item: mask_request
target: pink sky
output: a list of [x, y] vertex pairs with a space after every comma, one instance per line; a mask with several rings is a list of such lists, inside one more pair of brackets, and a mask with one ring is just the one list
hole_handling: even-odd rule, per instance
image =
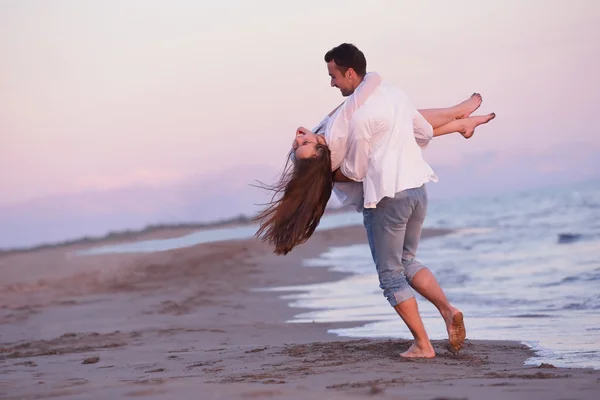
[[539, 0], [479, 1], [371, 1], [311, 1], [292, 2], [264, 1], [51, 1], [0, 1], [0, 204], [14, 203], [35, 197], [143, 183], [161, 184], [240, 165], [263, 164], [281, 167], [297, 125], [312, 126], [343, 99], [337, 90], [330, 88], [323, 56], [328, 49], [342, 42], [353, 42], [365, 52], [370, 68], [405, 90], [418, 108], [452, 105], [478, 90], [485, 97], [481, 113], [496, 112], [499, 117], [468, 142], [459, 137], [439, 139], [425, 152], [428, 161], [451, 164], [470, 154], [497, 149], [539, 149], [563, 143], [600, 143], [600, 133], [594, 120], [600, 100], [600, 3], [594, 0], [546, 1]]

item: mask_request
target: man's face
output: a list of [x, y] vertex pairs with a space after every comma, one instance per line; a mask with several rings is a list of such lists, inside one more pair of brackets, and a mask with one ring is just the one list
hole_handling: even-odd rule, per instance
[[355, 83], [353, 77], [352, 79], [353, 73], [352, 75], [353, 70], [349, 69], [343, 74], [340, 69], [336, 64], [334, 60], [332, 60], [327, 63], [327, 67], [329, 75], [331, 79], [330, 86], [340, 89], [341, 93], [344, 97], [349, 96], [354, 92], [355, 88]]

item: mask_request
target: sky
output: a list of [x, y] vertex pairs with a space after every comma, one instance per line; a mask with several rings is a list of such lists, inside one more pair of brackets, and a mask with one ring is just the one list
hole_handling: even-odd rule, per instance
[[596, 0], [415, 1], [283, 1], [113, 0], [0, 0], [0, 204], [13, 204], [40, 197], [147, 184], [158, 185], [182, 181], [191, 176], [216, 174], [232, 167], [259, 165], [282, 167], [297, 126], [311, 127], [343, 100], [338, 90], [330, 87], [323, 55], [327, 50], [343, 42], [355, 43], [367, 56], [368, 68], [405, 91], [419, 109], [449, 106], [478, 91], [485, 98], [479, 113], [496, 112], [497, 118], [467, 142], [459, 136], [436, 139], [424, 154], [428, 162], [452, 165], [472, 155], [493, 151], [538, 151], [567, 144], [600, 145], [600, 131], [593, 119], [600, 103], [600, 5]]

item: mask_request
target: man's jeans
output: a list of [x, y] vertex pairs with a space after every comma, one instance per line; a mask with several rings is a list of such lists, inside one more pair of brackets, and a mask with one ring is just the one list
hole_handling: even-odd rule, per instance
[[384, 295], [393, 307], [413, 297], [413, 292], [409, 285], [416, 273], [426, 267], [419, 262], [415, 258], [427, 209], [427, 196], [425, 185], [418, 188], [409, 189], [396, 193], [394, 198], [386, 197], [377, 204], [376, 208], [370, 209], [364, 209], [363, 214], [368, 240], [379, 278], [380, 286]]

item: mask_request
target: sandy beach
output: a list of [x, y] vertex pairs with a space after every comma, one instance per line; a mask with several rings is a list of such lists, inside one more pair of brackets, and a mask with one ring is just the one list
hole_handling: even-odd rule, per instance
[[[467, 314], [467, 345], [457, 356], [446, 350], [446, 341], [434, 341], [437, 357], [431, 360], [406, 360], [397, 356], [410, 345], [406, 340], [345, 339], [326, 332], [344, 324], [291, 324], [284, 322], [303, 310], [290, 308], [278, 293], [260, 292], [252, 289], [333, 281], [345, 276], [322, 268], [302, 268], [301, 260], [318, 256], [330, 247], [366, 242], [364, 229], [359, 226], [321, 231], [286, 257], [273, 256], [269, 247], [254, 239], [211, 243], [159, 253], [75, 257], [76, 245], [0, 256], [0, 399], [70, 398], [79, 399], [151, 398], [250, 399], [339, 399], [369, 397], [387, 399], [597, 399], [600, 392], [600, 370], [555, 368], [551, 365], [525, 366], [524, 361], [533, 354], [526, 346], [515, 342], [469, 340]], [[424, 237], [448, 233], [443, 230], [427, 230]]]

